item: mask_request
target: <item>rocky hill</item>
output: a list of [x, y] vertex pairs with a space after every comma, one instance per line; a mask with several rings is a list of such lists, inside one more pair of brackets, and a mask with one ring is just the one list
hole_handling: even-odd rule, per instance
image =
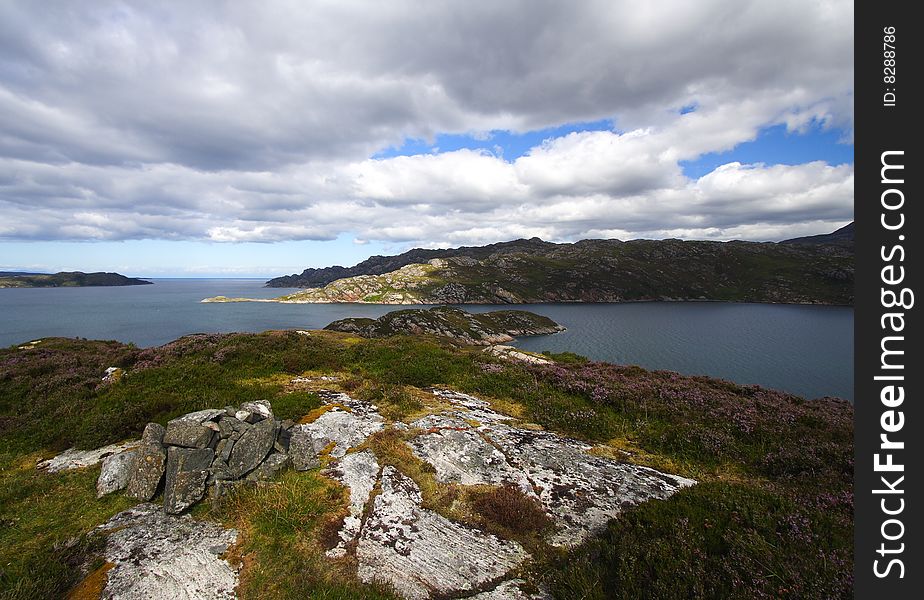
[[[845, 228], [822, 241], [792, 240], [788, 243], [716, 242], [668, 240], [652, 241], [586, 240], [572, 244], [552, 244], [534, 238], [482, 247], [450, 250], [414, 250], [396, 257], [373, 257], [352, 268], [309, 269], [301, 276], [272, 280], [267, 285], [307, 285], [315, 287], [280, 297], [274, 301], [299, 303], [356, 302], [391, 304], [531, 303], [554, 302], [612, 302], [666, 300], [694, 300], [852, 305], [853, 301], [854, 260], [852, 246], [846, 241], [852, 228]], [[211, 301], [229, 301], [225, 297]]]
[[827, 234], [794, 238], [782, 241], [781, 244], [814, 245], [829, 245], [840, 246], [852, 249], [854, 245], [855, 233], [854, 222], [851, 223], [831, 233]]
[[539, 335], [556, 333], [565, 329], [549, 318], [526, 311], [511, 310], [474, 314], [454, 308], [442, 306], [429, 309], [411, 309], [391, 312], [377, 319], [363, 318], [351, 318], [335, 321], [324, 329], [358, 334], [367, 337], [386, 337], [398, 334], [430, 335], [472, 345], [490, 345], [512, 341], [517, 336]]
[[77, 271], [75, 272], [61, 272], [53, 274], [5, 272], [0, 272], [0, 288], [68, 287], [115, 286], [150, 285], [152, 282], [136, 278], [130, 278], [117, 273], [101, 272], [86, 273]]
[[266, 283], [267, 287], [298, 287], [313, 288], [322, 287], [336, 280], [363, 275], [380, 275], [393, 272], [408, 265], [426, 263], [432, 259], [462, 256], [474, 258], [486, 258], [492, 254], [525, 253], [540, 254], [558, 245], [535, 238], [531, 238], [499, 243], [478, 247], [463, 247], [452, 249], [413, 249], [396, 256], [373, 256], [352, 267], [335, 266], [323, 268], [309, 268], [298, 274], [274, 278]]

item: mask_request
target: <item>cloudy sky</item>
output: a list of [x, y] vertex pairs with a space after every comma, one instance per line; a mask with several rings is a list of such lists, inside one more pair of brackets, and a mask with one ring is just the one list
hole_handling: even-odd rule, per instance
[[139, 275], [273, 276], [331, 264], [353, 264], [373, 254], [392, 254], [417, 246], [438, 247], [480, 244], [533, 236], [557, 242], [599, 237], [772, 240], [831, 231], [853, 219], [853, 2], [818, 0], [724, 1], [453, 1], [69, 2], [0, 0], [0, 270], [112, 270]]

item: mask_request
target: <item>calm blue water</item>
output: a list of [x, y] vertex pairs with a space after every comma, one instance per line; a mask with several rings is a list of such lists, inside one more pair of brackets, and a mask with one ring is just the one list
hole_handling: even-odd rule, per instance
[[[522, 307], [550, 317], [569, 329], [560, 334], [519, 339], [516, 345], [531, 350], [571, 351], [599, 360], [724, 378], [741, 383], [754, 383], [814, 398], [827, 395], [853, 399], [853, 309], [837, 307], [710, 303], [636, 303], [628, 304], [543, 304]], [[263, 288], [263, 280], [229, 279], [155, 279], [156, 285], [94, 288], [0, 289], [0, 347], [49, 336], [115, 339], [143, 346], [160, 345], [188, 333], [248, 331], [289, 328], [320, 328], [334, 320], [350, 316], [376, 317], [401, 307], [353, 304], [293, 305], [259, 303], [201, 304], [200, 299], [216, 295], [271, 298], [292, 290]], [[505, 307], [470, 305], [464, 308], [479, 312]]]

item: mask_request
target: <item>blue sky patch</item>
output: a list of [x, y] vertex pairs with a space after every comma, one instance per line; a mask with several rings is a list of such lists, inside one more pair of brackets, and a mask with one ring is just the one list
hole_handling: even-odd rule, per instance
[[762, 129], [756, 140], [742, 143], [729, 151], [705, 154], [692, 161], [680, 161], [685, 176], [697, 179], [709, 173], [719, 166], [732, 162], [747, 164], [756, 163], [794, 165], [820, 160], [832, 165], [854, 164], [854, 144], [839, 143], [845, 133], [839, 129], [822, 129], [820, 125], [812, 127], [804, 133], [787, 132], [785, 124]]
[[605, 119], [596, 121], [565, 124], [555, 127], [519, 133], [502, 130], [491, 131], [482, 139], [471, 134], [438, 134], [433, 142], [417, 138], [408, 138], [401, 147], [391, 147], [377, 153], [371, 158], [378, 159], [391, 158], [397, 156], [410, 156], [422, 154], [451, 152], [462, 149], [483, 149], [510, 162], [520, 157], [533, 147], [538, 146], [546, 139], [561, 137], [573, 132], [614, 130], [613, 120]]

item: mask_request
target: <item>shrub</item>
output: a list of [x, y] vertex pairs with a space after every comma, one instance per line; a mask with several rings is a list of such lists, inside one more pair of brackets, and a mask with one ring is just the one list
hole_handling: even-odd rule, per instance
[[552, 526], [552, 521], [535, 499], [528, 497], [516, 486], [510, 483], [487, 490], [472, 491], [469, 495], [469, 500], [481, 524], [489, 531], [508, 537], [526, 536], [541, 533]]

